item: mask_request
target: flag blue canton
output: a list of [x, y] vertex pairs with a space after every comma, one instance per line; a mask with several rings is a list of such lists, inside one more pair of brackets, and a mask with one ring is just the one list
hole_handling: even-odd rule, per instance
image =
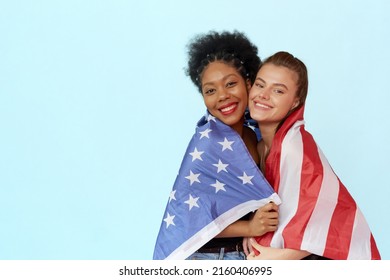
[[218, 234], [227, 226], [248, 213], [257, 209], [270, 201], [280, 204], [279, 198], [265, 179], [249, 153], [240, 136], [230, 127], [210, 115], [208, 115], [199, 121], [196, 131], [189, 144], [172, 190], [170, 194], [156, 243], [153, 259], [185, 259]]

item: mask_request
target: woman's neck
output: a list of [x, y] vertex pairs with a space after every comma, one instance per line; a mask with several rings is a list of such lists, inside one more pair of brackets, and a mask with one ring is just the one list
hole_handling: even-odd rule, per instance
[[266, 160], [268, 156], [276, 130], [276, 127], [268, 125], [260, 124], [259, 122], [259, 127], [262, 138], [258, 143], [257, 146], [257, 150], [259, 157], [259, 166], [261, 171], [265, 174], [266, 170]]
[[244, 126], [244, 117], [242, 120], [235, 124], [231, 126], [238, 134], [242, 139], [252, 157], [256, 164], [259, 164], [259, 156], [257, 152], [257, 137], [254, 131], [248, 127]]
[[235, 124], [230, 127], [232, 128], [239, 134], [241, 138], [243, 138], [244, 126], [244, 119], [242, 119], [242, 120]]
[[258, 123], [259, 127], [263, 141], [265, 143], [263, 143], [265, 151], [268, 152], [271, 147], [274, 136], [275, 136], [277, 125], [270, 125]]

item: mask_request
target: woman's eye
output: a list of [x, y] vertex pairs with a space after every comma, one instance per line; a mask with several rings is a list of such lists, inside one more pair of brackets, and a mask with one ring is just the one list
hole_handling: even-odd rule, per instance
[[265, 87], [264, 86], [264, 85], [259, 83], [255, 83], [255, 86], [261, 88]]
[[205, 95], [209, 95], [213, 93], [214, 93], [214, 89], [209, 89], [205, 91], [204, 94]]
[[275, 89], [274, 92], [279, 94], [283, 94], [284, 92], [284, 91], [279, 89]]
[[228, 82], [226, 86], [227, 87], [232, 87], [238, 83], [236, 82]]

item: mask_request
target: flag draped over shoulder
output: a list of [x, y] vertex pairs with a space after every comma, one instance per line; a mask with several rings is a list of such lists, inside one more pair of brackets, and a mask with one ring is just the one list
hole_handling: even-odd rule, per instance
[[210, 115], [206, 115], [199, 121], [195, 132], [189, 144], [168, 201], [156, 243], [154, 252], [153, 259], [185, 259], [218, 234], [226, 227], [248, 213], [257, 209], [270, 201], [280, 204], [280, 200], [274, 190], [266, 181], [256, 164], [253, 160], [240, 136], [230, 127]]
[[265, 176], [281, 198], [282, 203], [279, 207], [279, 223], [277, 231], [256, 238], [257, 242], [264, 246], [302, 250], [306, 250], [314, 254], [333, 259], [343, 260], [348, 259], [380, 259], [380, 255], [369, 227], [362, 213], [354, 200], [332, 169], [324, 155], [315, 142], [311, 134], [305, 130], [303, 116], [305, 106], [301, 108], [290, 115], [275, 135], [269, 155], [266, 161], [266, 169]]

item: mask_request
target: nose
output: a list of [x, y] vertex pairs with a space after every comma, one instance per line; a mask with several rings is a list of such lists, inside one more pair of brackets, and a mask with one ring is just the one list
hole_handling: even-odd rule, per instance
[[270, 94], [269, 90], [268, 90], [264, 88], [260, 90], [259, 90], [258, 94], [259, 98], [263, 99], [268, 100], [270, 96]]
[[218, 99], [221, 101], [225, 100], [229, 98], [230, 98], [231, 94], [230, 94], [229, 90], [228, 90], [225, 88], [220, 88], [218, 91]]

